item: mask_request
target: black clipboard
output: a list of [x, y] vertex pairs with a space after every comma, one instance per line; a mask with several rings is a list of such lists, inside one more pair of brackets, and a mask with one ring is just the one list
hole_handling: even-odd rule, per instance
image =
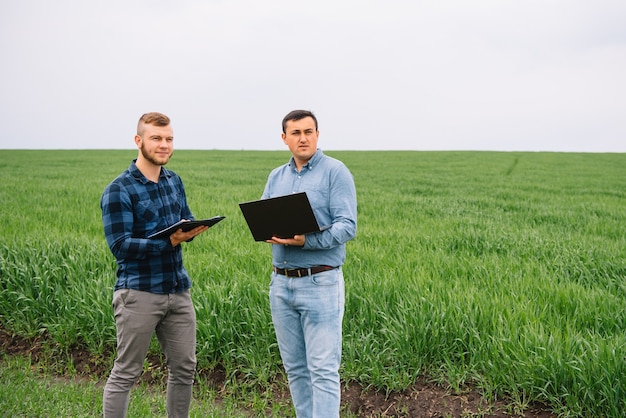
[[320, 227], [317, 221], [305, 191], [288, 195], [271, 198], [239, 203], [240, 208], [255, 241], [265, 241], [270, 239], [274, 236], [281, 238], [291, 238], [295, 235], [312, 233], [322, 231], [331, 226]]
[[197, 227], [202, 225], [210, 227], [223, 220], [226, 216], [217, 216], [215, 217], [206, 219], [198, 220], [182, 220], [174, 224], [169, 227], [148, 236], [147, 239], [156, 239], [160, 238], [167, 237], [181, 228], [185, 233], [186, 232]]

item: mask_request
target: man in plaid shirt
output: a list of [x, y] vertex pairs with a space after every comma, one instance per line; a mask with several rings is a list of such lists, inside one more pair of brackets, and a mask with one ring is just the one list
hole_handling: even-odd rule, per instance
[[155, 112], [145, 114], [140, 118], [134, 140], [139, 150], [137, 159], [105, 189], [101, 199], [102, 218], [107, 242], [117, 262], [117, 280], [114, 287], [113, 304], [117, 333], [117, 357], [105, 386], [103, 397], [104, 417], [125, 417], [128, 407], [130, 389], [142, 372], [143, 365], [154, 331], [166, 357], [168, 372], [166, 403], [169, 417], [188, 417], [196, 364], [196, 317], [190, 294], [191, 280], [183, 265], [181, 243], [189, 240], [209, 229], [204, 225], [183, 233], [180, 229], [168, 237], [152, 240], [145, 237], [183, 219], [192, 220], [193, 216], [187, 204], [184, 186], [179, 176], [163, 167], [173, 154], [173, 131], [168, 116]]

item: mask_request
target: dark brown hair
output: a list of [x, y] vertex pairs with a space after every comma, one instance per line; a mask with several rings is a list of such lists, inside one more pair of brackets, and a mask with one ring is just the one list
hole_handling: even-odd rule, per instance
[[310, 111], [306, 110], [293, 110], [284, 117], [282, 121], [282, 129], [283, 133], [286, 133], [286, 126], [288, 121], [297, 121], [305, 118], [310, 117], [314, 120], [315, 126], [316, 131], [318, 131], [318, 124], [316, 116]]

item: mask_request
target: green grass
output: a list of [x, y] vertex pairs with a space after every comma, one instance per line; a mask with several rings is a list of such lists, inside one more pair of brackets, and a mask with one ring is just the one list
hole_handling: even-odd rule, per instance
[[[77, 379], [56, 377], [43, 372], [27, 358], [19, 356], [0, 359], [0, 404], [2, 408], [2, 415], [8, 417], [91, 417], [102, 416], [102, 383], [86, 378]], [[128, 414], [129, 417], [143, 417], [166, 416], [165, 398], [162, 387], [144, 384], [136, 386], [132, 391]], [[225, 403], [216, 404], [216, 391], [200, 386], [196, 388], [190, 411], [190, 417], [219, 418], [226, 416], [234, 418], [241, 418], [251, 416], [248, 414], [236, 409], [236, 405]]]
[[[354, 175], [358, 196], [359, 226], [357, 239], [349, 243], [345, 272], [347, 292], [342, 380], [388, 391], [405, 389], [424, 373], [457, 390], [468, 384], [477, 385], [487, 398], [507, 398], [519, 403], [542, 401], [564, 416], [622, 416], [626, 403], [626, 154], [596, 154], [467, 152], [345, 152], [327, 152], [345, 162]], [[111, 355], [116, 335], [110, 306], [115, 263], [104, 241], [98, 204], [103, 188], [134, 159], [136, 151], [2, 151], [0, 165], [4, 181], [0, 185], [0, 324], [24, 336], [44, 335], [61, 350], [79, 343], [97, 355]], [[193, 296], [198, 316], [198, 359], [200, 369], [226, 368], [228, 389], [262, 394], [282, 372], [267, 300], [270, 260], [270, 246], [253, 241], [236, 203], [259, 198], [270, 169], [288, 160], [288, 152], [214, 151], [177, 151], [168, 167], [182, 175], [191, 208], [197, 217], [224, 215], [228, 218], [185, 247], [185, 263], [194, 281]]]

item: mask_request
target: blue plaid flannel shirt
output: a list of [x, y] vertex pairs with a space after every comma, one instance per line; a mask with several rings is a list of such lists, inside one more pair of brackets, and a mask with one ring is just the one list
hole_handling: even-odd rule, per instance
[[183, 219], [194, 219], [188, 206], [182, 181], [178, 175], [162, 167], [159, 182], [155, 183], [147, 179], [136, 166], [134, 159], [129, 168], [122, 173], [105, 188], [101, 199], [102, 219], [107, 243], [117, 262], [117, 279], [114, 290], [127, 288], [161, 294], [181, 292], [191, 287], [191, 280], [183, 265], [181, 246], [172, 247], [169, 237], [161, 239], [147, 239], [146, 237]]

